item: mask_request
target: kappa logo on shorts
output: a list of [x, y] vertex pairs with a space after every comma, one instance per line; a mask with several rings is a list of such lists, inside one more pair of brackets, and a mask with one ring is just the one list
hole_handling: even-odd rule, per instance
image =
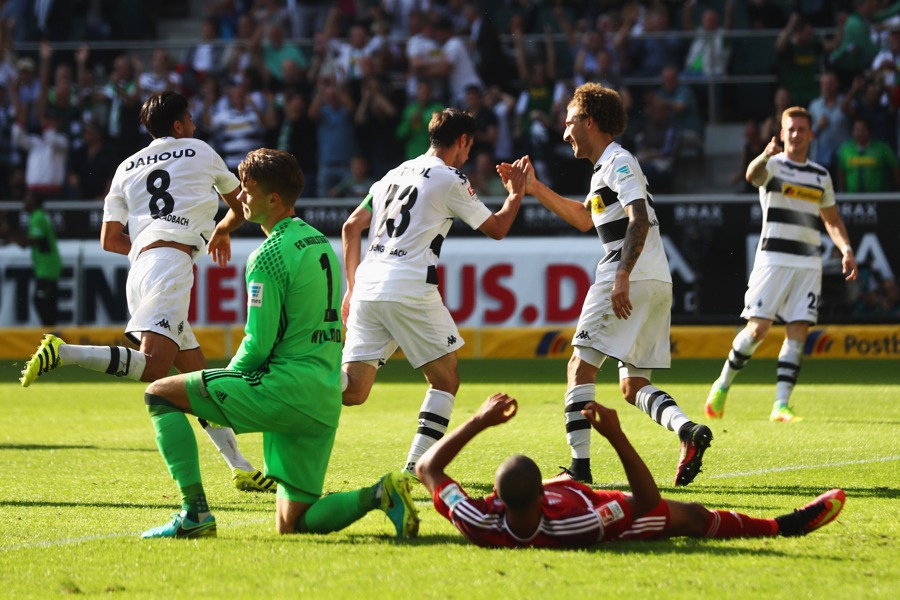
[[447, 337], [447, 347], [451, 346], [457, 342], [457, 338], [455, 336], [451, 335]]
[[262, 307], [264, 285], [261, 283], [257, 283], [253, 282], [249, 284], [248, 295], [248, 307]]
[[582, 330], [576, 335], [576, 339], [583, 340], [589, 340], [591, 339], [589, 334], [586, 330]]
[[167, 319], [162, 319], [156, 323], [155, 324], [156, 327], [164, 328], [170, 331], [171, 331], [171, 328], [169, 323]]
[[227, 398], [227, 394], [217, 389], [214, 393], [216, 397], [217, 400], [222, 404], [224, 404]]

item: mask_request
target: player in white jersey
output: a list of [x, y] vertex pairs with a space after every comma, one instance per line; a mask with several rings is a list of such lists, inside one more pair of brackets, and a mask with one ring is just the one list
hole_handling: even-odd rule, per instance
[[[620, 387], [626, 401], [636, 406], [662, 426], [677, 433], [682, 445], [675, 478], [675, 485], [689, 485], [700, 471], [703, 455], [713, 437], [708, 427], [689, 420], [670, 395], [650, 384], [652, 369], [671, 367], [669, 339], [672, 282], [647, 181], [635, 157], [613, 140], [626, 129], [627, 116], [619, 93], [592, 82], [577, 87], [568, 106], [563, 139], [572, 145], [575, 157], [589, 159], [594, 166], [591, 190], [584, 202], [564, 198], [536, 179], [530, 158], [520, 164], [527, 174], [526, 192], [536, 197], [547, 208], [581, 231], [596, 229], [605, 252], [596, 269], [595, 281], [586, 297], [572, 343], [574, 352], [568, 364], [565, 421], [572, 462], [559, 476], [591, 484], [590, 457], [590, 424], [581, 411], [595, 400], [595, 383], [598, 372], [608, 356], [618, 360]], [[517, 170], [516, 165], [501, 164], [500, 174], [504, 178]]]
[[762, 231], [745, 297], [745, 306], [741, 316], [749, 323], [735, 338], [720, 376], [713, 385], [705, 405], [706, 416], [721, 419], [729, 388], [737, 375], [767, 335], [775, 320], [786, 323], [786, 336], [779, 353], [777, 367], [776, 398], [770, 416], [771, 421], [792, 422], [800, 420], [788, 403], [799, 373], [802, 354], [809, 327], [817, 321], [822, 279], [821, 238], [818, 228], [819, 217], [836, 247], [842, 252], [842, 268], [847, 280], [857, 279], [857, 265], [847, 232], [835, 203], [832, 180], [825, 167], [808, 160], [809, 145], [813, 138], [812, 117], [803, 107], [793, 107], [783, 111], [780, 135], [784, 151], [774, 136], [763, 152], [747, 166], [746, 180], [759, 188], [763, 217]]
[[[221, 266], [230, 260], [230, 233], [243, 222], [239, 201], [240, 183], [217, 154], [205, 142], [193, 138], [195, 128], [186, 98], [172, 91], [152, 96], [142, 107], [141, 122], [155, 139], [144, 149], [129, 157], [118, 166], [105, 201], [101, 240], [104, 250], [128, 256], [131, 266], [128, 274], [126, 294], [131, 318], [125, 328], [126, 336], [141, 348], [71, 345], [53, 335], [47, 335], [22, 372], [22, 385], [27, 387], [39, 376], [60, 365], [70, 364], [147, 383], [167, 376], [173, 364], [181, 373], [202, 370], [208, 365], [187, 319], [195, 261], [209, 240], [209, 252]], [[205, 430], [231, 468], [233, 481], [237, 489], [275, 492], [276, 483], [262, 475], [239, 451], [233, 431], [200, 421]], [[215, 219], [220, 195], [233, 209], [216, 229]]]
[[[348, 330], [342, 359], [345, 376], [344, 405], [357, 405], [366, 402], [378, 369], [400, 346], [413, 368], [421, 369], [429, 385], [418, 416], [419, 425], [404, 467], [412, 474], [418, 458], [446, 432], [459, 384], [456, 352], [464, 343], [438, 292], [437, 266], [443, 242], [455, 217], [495, 240], [502, 239], [508, 232], [520, 207], [526, 177], [522, 171], [507, 179], [506, 188], [509, 193], [501, 209], [494, 214], [480, 201], [468, 179], [459, 170], [467, 160], [477, 128], [474, 119], [462, 110], [448, 109], [434, 113], [429, 124], [430, 149], [423, 155], [399, 165], [371, 187], [369, 195], [344, 223], [342, 234], [347, 287], [341, 310]], [[361, 262], [361, 238], [364, 230], [370, 230], [366, 256]]]

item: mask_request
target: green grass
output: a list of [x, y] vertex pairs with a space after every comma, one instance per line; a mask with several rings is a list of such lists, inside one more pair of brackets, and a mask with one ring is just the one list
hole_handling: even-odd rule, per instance
[[[790, 598], [900, 598], [900, 434], [900, 395], [896, 361], [806, 361], [793, 401], [803, 423], [774, 425], [767, 420], [774, 387], [774, 361], [752, 361], [732, 390], [724, 420], [711, 424], [715, 437], [701, 474], [689, 488], [671, 486], [679, 451], [677, 439], [619, 398], [614, 367], [602, 371], [597, 398], [618, 410], [623, 427], [648, 464], [665, 496], [764, 517], [783, 514], [833, 486], [846, 489], [847, 507], [836, 522], [804, 538], [721, 540], [689, 539], [608, 544], [582, 551], [486, 550], [470, 546], [432, 509], [422, 486], [413, 489], [422, 518], [420, 538], [406, 543], [392, 540], [388, 520], [377, 510], [342, 532], [326, 536], [279, 536], [274, 533], [274, 497], [241, 493], [231, 488], [228, 469], [198, 427], [199, 445], [207, 492], [220, 526], [216, 540], [140, 540], [140, 531], [164, 522], [177, 506], [177, 492], [158, 454], [142, 399], [143, 386], [68, 367], [48, 375], [26, 391], [17, 384], [17, 366], [0, 364], [0, 394], [0, 596], [52, 597], [65, 594], [113, 595], [119, 597], [258, 597], [537, 598], [541, 597]], [[468, 417], [488, 394], [501, 389], [518, 397], [521, 411], [513, 421], [476, 439], [449, 469], [472, 493], [488, 493], [494, 468], [509, 453], [528, 452], [548, 475], [568, 461], [562, 421], [565, 361], [464, 361], [453, 425]], [[420, 375], [398, 360], [383, 368], [368, 404], [344, 410], [325, 489], [337, 491], [366, 486], [404, 461], [425, 386]], [[681, 361], [654, 381], [674, 396], [688, 415], [700, 420], [705, 397], [721, 361]], [[595, 482], [623, 486], [624, 474], [609, 447], [595, 434], [592, 450]], [[262, 462], [260, 435], [241, 436], [241, 450], [258, 464]]]

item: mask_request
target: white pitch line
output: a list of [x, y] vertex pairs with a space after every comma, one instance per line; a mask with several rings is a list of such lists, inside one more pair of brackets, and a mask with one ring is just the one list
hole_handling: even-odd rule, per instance
[[877, 458], [854, 460], [826, 463], [815, 465], [800, 465], [779, 467], [750, 471], [722, 474], [714, 474], [704, 477], [704, 479], [711, 479], [728, 478], [790, 471], [801, 470], [827, 468], [881, 462], [887, 462], [900, 460], [900, 456], [889, 456]]

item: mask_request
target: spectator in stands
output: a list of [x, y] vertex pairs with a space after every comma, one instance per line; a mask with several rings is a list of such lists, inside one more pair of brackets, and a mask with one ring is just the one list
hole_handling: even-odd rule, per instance
[[238, 18], [236, 36], [224, 50], [222, 59], [223, 69], [227, 77], [236, 78], [247, 67], [253, 65], [258, 67], [263, 65], [262, 50], [262, 39], [265, 33], [265, 28], [257, 25], [251, 14], [243, 14]]
[[496, 162], [513, 162], [514, 152], [513, 118], [516, 99], [495, 85], [491, 85], [486, 91], [484, 97], [485, 105], [491, 108], [497, 119], [497, 134], [494, 149], [494, 154]]
[[0, 199], [17, 198], [13, 194], [13, 180], [22, 177], [20, 150], [12, 143], [12, 128], [15, 121], [15, 108], [10, 99], [10, 94], [5, 82], [0, 81]]
[[838, 191], [853, 193], [870, 193], [887, 192], [893, 189], [900, 189], [900, 164], [894, 152], [886, 142], [871, 137], [871, 124], [864, 118], [858, 117], [853, 120], [852, 129], [852, 139], [846, 141], [839, 147], [837, 176]]
[[529, 60], [524, 45], [524, 31], [521, 23], [514, 25], [513, 31], [519, 79], [523, 88], [519, 95], [515, 110], [517, 140], [519, 147], [516, 154], [529, 154], [537, 173], [537, 177], [542, 180], [552, 181], [548, 164], [552, 136], [553, 118], [552, 114], [556, 84], [556, 62], [552, 36], [545, 31], [544, 40], [545, 48], [544, 55]]
[[680, 129], [672, 117], [668, 101], [654, 96], [649, 103], [647, 110], [648, 116], [637, 139], [637, 151], [635, 155], [643, 170], [649, 183], [655, 192], [672, 193], [675, 171], [675, 160], [680, 146], [681, 136]]
[[223, 106], [212, 115], [210, 124], [217, 150], [229, 169], [236, 174], [238, 165], [246, 157], [247, 153], [262, 146], [263, 127], [262, 116], [249, 100], [246, 89], [241, 84], [233, 84], [228, 88], [226, 100]]
[[472, 85], [483, 88], [483, 84], [477, 73], [471, 56], [463, 41], [455, 35], [452, 23], [447, 17], [439, 17], [433, 23], [433, 28], [435, 39], [441, 47], [441, 57], [431, 64], [430, 74], [438, 76], [446, 80], [449, 90], [450, 104], [455, 107], [464, 107], [466, 90]]
[[748, 119], [744, 124], [743, 132], [744, 140], [741, 153], [739, 167], [737, 171], [731, 176], [731, 183], [737, 187], [735, 191], [745, 193], [757, 193], [757, 188], [750, 183], [746, 181], [745, 175], [750, 162], [762, 153], [772, 136], [765, 138], [761, 135], [760, 126], [755, 119]]
[[778, 87], [775, 92], [773, 98], [773, 109], [763, 122], [761, 129], [761, 136], [767, 143], [774, 136], [776, 140], [780, 140], [781, 120], [784, 110], [795, 105], [791, 95], [787, 88], [783, 87]]
[[207, 75], [214, 76], [224, 71], [224, 47], [216, 43], [219, 39], [219, 20], [212, 16], [205, 18], [201, 27], [200, 40], [198, 44], [189, 49], [183, 67], [185, 78], [194, 78], [198, 81], [192, 83], [191, 89], [196, 90]]
[[[730, 46], [724, 35], [724, 31], [732, 29], [734, 0], [726, 0], [724, 7], [724, 26], [718, 12], [713, 9], [706, 9], [702, 14], [700, 24], [690, 45], [684, 65], [683, 74], [688, 77], [697, 78], [702, 78], [725, 75], [730, 54]], [[693, 10], [698, 0], [689, 0], [684, 4], [683, 15], [683, 30], [688, 31], [694, 31]]]
[[[393, 166], [402, 153], [397, 151], [393, 134], [397, 126], [399, 112], [390, 97], [381, 80], [375, 74], [365, 74], [360, 83], [360, 98], [354, 114], [355, 146], [356, 154], [366, 158], [367, 172], [371, 165], [373, 171], [381, 176]], [[371, 69], [371, 64], [363, 69]]]
[[108, 118], [107, 129], [110, 139], [114, 142], [121, 157], [128, 157], [141, 147], [141, 133], [139, 127], [139, 116], [141, 105], [141, 95], [136, 73], [136, 67], [132, 58], [126, 54], [121, 54], [115, 58], [109, 82], [104, 88], [104, 92], [108, 105]]
[[358, 101], [361, 91], [360, 87], [364, 73], [372, 71], [365, 64], [371, 59], [367, 46], [369, 39], [368, 33], [363, 23], [356, 23], [351, 26], [348, 33], [346, 42], [341, 41], [336, 44], [337, 54], [335, 60], [335, 76], [338, 84], [346, 84], [354, 99]]
[[114, 174], [119, 162], [116, 152], [106, 141], [102, 127], [98, 123], [89, 121], [84, 123], [83, 134], [83, 145], [69, 153], [67, 172], [67, 184], [69, 195], [77, 199], [103, 200], [108, 192]]
[[395, 134], [398, 140], [405, 142], [405, 158], [409, 160], [425, 153], [430, 146], [428, 127], [432, 114], [443, 110], [443, 105], [432, 100], [432, 87], [428, 79], [423, 79], [418, 82], [416, 97], [414, 101], [407, 104], [403, 110]]
[[294, 154], [306, 178], [305, 191], [305, 197], [315, 197], [319, 194], [316, 185], [318, 162], [317, 124], [309, 117], [309, 103], [306, 96], [302, 93], [294, 91], [287, 94], [285, 98], [282, 118], [278, 130], [276, 148]]
[[346, 89], [338, 85], [333, 78], [325, 77], [319, 80], [315, 95], [310, 106], [309, 115], [318, 125], [318, 152], [317, 187], [320, 194], [329, 190], [345, 177], [349, 172], [350, 160], [354, 153], [354, 136], [353, 117], [356, 106]]
[[667, 66], [661, 72], [662, 86], [656, 90], [656, 98], [667, 103], [672, 118], [681, 131], [683, 145], [695, 148], [702, 148], [703, 124], [695, 96], [691, 88], [680, 81], [678, 69], [672, 66]]
[[36, 130], [40, 129], [40, 120], [37, 111], [37, 104], [41, 91], [41, 82], [35, 75], [35, 61], [29, 57], [23, 57], [16, 60], [16, 76], [13, 80], [13, 84], [10, 90], [14, 91], [15, 97], [11, 99], [16, 104], [19, 116], [26, 128]]
[[283, 25], [277, 21], [266, 26], [267, 35], [262, 44], [262, 55], [265, 68], [262, 72], [265, 80], [273, 80], [277, 84], [282, 84], [284, 80], [283, 63], [287, 61], [292, 62], [301, 69], [309, 69], [309, 60], [298, 46], [285, 40], [285, 34]]
[[468, 175], [470, 181], [478, 196], [482, 198], [494, 196], [504, 197], [507, 193], [502, 181], [496, 171], [496, 161], [489, 152], [483, 151], [474, 155], [473, 167]]
[[854, 80], [852, 85], [845, 95], [842, 108], [849, 118], [864, 118], [869, 125], [872, 136], [889, 144], [893, 149], [896, 145], [896, 106], [890, 102], [888, 94], [877, 83], [862, 76], [858, 76]]
[[822, 41], [815, 35], [812, 23], [802, 19], [798, 13], [793, 13], [785, 26], [779, 33], [775, 41], [775, 47], [778, 59], [778, 69], [779, 83], [788, 90], [795, 104], [806, 106], [818, 95], [818, 85], [817, 78], [823, 62], [823, 58], [827, 50]]
[[364, 156], [356, 155], [350, 160], [350, 172], [328, 191], [327, 196], [335, 198], [347, 198], [364, 199], [375, 181], [370, 175], [369, 170], [369, 162]]
[[619, 65], [611, 45], [606, 42], [604, 32], [595, 30], [591, 30], [584, 34], [582, 43], [576, 55], [574, 66], [575, 82], [577, 86], [589, 81], [597, 82], [617, 88]]
[[169, 54], [164, 48], [155, 48], [152, 53], [150, 70], [140, 73], [138, 79], [142, 97], [142, 103], [148, 99], [151, 95], [169, 91], [181, 92], [181, 75], [171, 67]]
[[629, 61], [632, 67], [629, 71], [631, 75], [639, 77], [657, 77], [665, 67], [671, 64], [680, 56], [681, 48], [680, 40], [674, 32], [670, 31], [669, 16], [665, 5], [658, 5], [647, 11], [643, 21], [643, 33], [648, 35], [630, 39], [628, 43], [628, 49]]
[[41, 133], [28, 133], [19, 117], [24, 109], [17, 108], [16, 112], [17, 118], [12, 127], [12, 141], [14, 145], [27, 153], [25, 161], [25, 183], [29, 194], [42, 194], [47, 197], [58, 198], [62, 196], [66, 170], [66, 160], [69, 147], [69, 141], [66, 135], [58, 131], [58, 121], [52, 109], [47, 111], [41, 121]]
[[510, 67], [500, 39], [500, 33], [486, 9], [483, 2], [469, 2], [464, 3], [463, 14], [467, 22], [469, 31], [469, 44], [472, 50], [473, 60], [478, 75], [485, 84], [492, 84], [505, 88], [509, 83]]
[[326, 19], [331, 8], [331, 3], [327, 0], [293, 0], [293, 8], [290, 12], [290, 16], [293, 38], [312, 38], [316, 32], [322, 31], [325, 25]]
[[54, 70], [54, 77], [51, 85], [49, 74], [50, 67], [54, 53], [52, 47], [46, 42], [42, 42], [39, 49], [40, 60], [39, 73], [39, 80], [41, 85], [36, 107], [38, 114], [45, 114], [51, 109], [57, 121], [58, 130], [69, 138], [69, 148], [76, 148], [81, 145], [82, 123], [82, 114], [81, 97], [73, 81], [72, 67], [66, 63], [58, 63]]
[[887, 8], [879, 11], [879, 0], [854, 0], [854, 12], [848, 16], [843, 26], [841, 44], [830, 56], [831, 65], [837, 74], [843, 89], [849, 86], [855, 76], [863, 73], [872, 63], [880, 48], [872, 38], [873, 26], [889, 17], [900, 13], [900, 2], [896, 2]]
[[477, 86], [469, 86], [466, 92], [465, 110], [476, 120], [476, 131], [470, 154], [476, 156], [482, 152], [488, 153], [493, 159], [498, 130], [498, 123], [496, 115], [490, 107], [486, 106], [482, 89]]
[[[433, 95], [431, 99], [436, 99], [443, 96], [443, 87], [431, 77], [429, 72], [433, 59], [440, 54], [440, 47], [434, 39], [430, 21], [425, 14], [415, 9], [408, 14], [407, 42], [405, 51], [408, 70], [406, 87], [407, 97], [410, 101], [418, 97], [418, 84], [424, 80], [429, 81], [429, 88]], [[427, 146], [422, 152], [427, 150]]]
[[227, 106], [227, 100], [223, 96], [221, 83], [218, 77], [210, 76], [205, 78], [198, 92], [189, 99], [192, 116], [196, 128], [194, 137], [201, 139], [214, 146], [218, 145], [214, 137], [214, 133], [212, 125], [212, 116], [217, 112]]
[[845, 112], [844, 97], [839, 92], [837, 75], [833, 72], [829, 71], [822, 74], [820, 78], [820, 95], [809, 104], [809, 111], [813, 121], [813, 127], [814, 139], [810, 159], [833, 172], [838, 148], [845, 141], [850, 137], [849, 119]]

